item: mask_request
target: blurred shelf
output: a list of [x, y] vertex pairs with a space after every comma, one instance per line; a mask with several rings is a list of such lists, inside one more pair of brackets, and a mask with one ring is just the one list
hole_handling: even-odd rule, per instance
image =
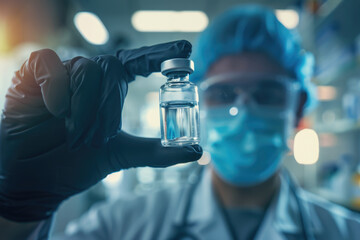
[[319, 133], [335, 133], [333, 134], [340, 133], [345, 133], [351, 131], [356, 131], [360, 130], [360, 120], [359, 122], [353, 121], [346, 119], [342, 119], [344, 120], [338, 120], [330, 124], [324, 124], [315, 126], [314, 129], [316, 131]]
[[318, 10], [318, 12], [316, 16], [316, 21], [315, 25], [316, 29], [318, 29], [323, 25], [333, 18], [334, 13], [338, 12], [339, 11], [342, 0], [331, 0], [333, 1], [329, 1], [322, 4]]
[[349, 78], [357, 76], [360, 72], [360, 61], [359, 59], [355, 59], [343, 65], [330, 76], [323, 76], [323, 74], [321, 74], [315, 77], [314, 82], [318, 85], [326, 85], [331, 83], [335, 83], [341, 80], [346, 80]]

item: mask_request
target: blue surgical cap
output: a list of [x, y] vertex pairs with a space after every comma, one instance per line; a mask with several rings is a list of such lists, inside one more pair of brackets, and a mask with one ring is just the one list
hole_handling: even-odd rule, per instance
[[191, 76], [191, 81], [195, 82], [199, 82], [203, 80], [206, 73], [212, 64], [217, 60], [226, 55], [230, 55], [247, 51], [260, 51], [266, 53], [275, 59], [300, 82], [301, 88], [307, 95], [307, 100], [304, 107], [305, 113], [315, 107], [317, 101], [316, 97], [315, 86], [311, 81], [314, 67], [314, 58], [312, 54], [303, 50], [296, 35], [281, 24], [276, 17], [271, 9], [262, 6], [254, 5], [243, 5], [231, 9], [225, 12], [214, 20], [200, 35], [197, 42], [194, 47], [194, 51], [192, 58], [195, 63], [195, 71]]

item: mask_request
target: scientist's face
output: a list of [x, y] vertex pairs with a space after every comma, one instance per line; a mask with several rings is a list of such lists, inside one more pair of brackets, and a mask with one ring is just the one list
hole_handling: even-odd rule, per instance
[[287, 139], [302, 113], [301, 99], [297, 82], [292, 76], [273, 59], [262, 53], [242, 53], [244, 54], [226, 56], [215, 62], [207, 72], [206, 78], [202, 84], [202, 101], [204, 105], [205, 113], [206, 150], [210, 153], [215, 171], [226, 181], [234, 185], [247, 186], [254, 185], [266, 180], [274, 174], [280, 165], [282, 155], [287, 149]]
[[[274, 77], [281, 76], [287, 77], [292, 80], [293, 78], [283, 67], [270, 57], [263, 53], [251, 52], [234, 55], [229, 55], [219, 59], [211, 66], [206, 75], [206, 79], [211, 79], [212, 77], [216, 77], [216, 85], [221, 85], [221, 83], [228, 85], [249, 85], [254, 83], [254, 81], [261, 80], [270, 80]], [[296, 108], [296, 124], [302, 116], [303, 105], [306, 97], [301, 95], [299, 99], [298, 105]], [[203, 99], [205, 104], [209, 106], [218, 104], [214, 100], [215, 94], [213, 97]], [[272, 96], [268, 96], [268, 99], [263, 99], [269, 101], [276, 96]], [[221, 77], [229, 74], [234, 75], [234, 77]], [[281, 93], [280, 92], [274, 92], [275, 93]]]

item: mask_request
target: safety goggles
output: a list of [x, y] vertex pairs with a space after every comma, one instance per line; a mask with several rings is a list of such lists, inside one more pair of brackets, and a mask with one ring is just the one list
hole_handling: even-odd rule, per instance
[[300, 84], [294, 79], [283, 76], [276, 76], [257, 74], [249, 74], [232, 73], [228, 74], [221, 74], [204, 80], [200, 86], [200, 94], [205, 108], [216, 108], [220, 109], [229, 108], [230, 115], [233, 115], [236, 111], [236, 109], [245, 108], [260, 115], [264, 114], [275, 113], [277, 114], [291, 110], [295, 110], [297, 103], [300, 90]]

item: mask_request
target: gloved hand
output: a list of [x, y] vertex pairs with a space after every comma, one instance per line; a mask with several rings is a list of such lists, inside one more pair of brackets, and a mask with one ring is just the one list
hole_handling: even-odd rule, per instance
[[6, 95], [6, 101], [1, 120], [0, 133], [0, 215], [12, 221], [35, 221], [49, 218], [63, 200], [90, 187], [112, 172], [127, 168], [145, 166], [164, 167], [178, 163], [198, 160], [202, 154], [202, 149], [198, 145], [181, 148], [165, 148], [161, 146], [160, 139], [148, 139], [131, 136], [121, 131], [121, 114], [129, 82], [133, 81], [136, 75], [148, 76], [151, 72], [160, 71], [160, 63], [167, 59], [178, 57], [188, 57], [191, 51], [191, 44], [184, 40], [131, 50], [118, 51], [115, 56], [99, 56], [89, 59], [78, 57], [63, 63], [53, 51], [46, 49], [32, 53], [30, 57], [13, 77], [12, 84]]

